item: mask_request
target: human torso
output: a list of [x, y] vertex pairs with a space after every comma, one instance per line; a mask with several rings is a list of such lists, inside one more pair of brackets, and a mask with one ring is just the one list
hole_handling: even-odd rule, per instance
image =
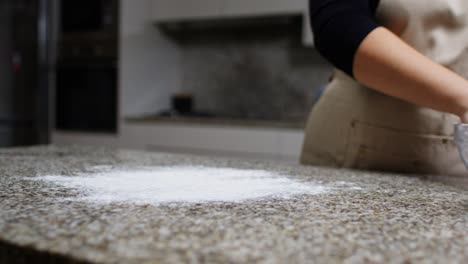
[[[330, 83], [321, 99], [312, 111], [308, 121], [301, 159], [302, 163], [315, 165], [364, 169], [451, 175], [465, 175], [466, 171], [453, 142], [453, 124], [460, 121], [456, 116], [417, 106], [382, 94], [363, 86], [342, 71], [337, 70], [334, 80]], [[449, 68], [468, 79], [468, 0], [380, 0], [376, 15], [376, 21], [399, 36], [407, 43], [432, 60]]]

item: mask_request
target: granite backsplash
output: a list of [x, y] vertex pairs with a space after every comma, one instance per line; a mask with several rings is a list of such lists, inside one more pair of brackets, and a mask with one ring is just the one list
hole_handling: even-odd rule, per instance
[[326, 84], [332, 72], [332, 68], [318, 53], [314, 48], [304, 46], [301, 41], [301, 29], [300, 24], [295, 27], [278, 27], [203, 30], [188, 33], [179, 41], [182, 53], [182, 63], [183, 81], [179, 92], [187, 92], [193, 94], [196, 102], [195, 109], [214, 113], [222, 116], [239, 119], [268, 120], [291, 122], [304, 122], [317, 99], [321, 90]]

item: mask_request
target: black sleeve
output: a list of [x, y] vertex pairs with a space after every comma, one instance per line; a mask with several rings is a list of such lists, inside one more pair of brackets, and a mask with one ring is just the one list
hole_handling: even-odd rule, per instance
[[375, 13], [379, 0], [309, 0], [309, 4], [312, 28], [313, 29], [315, 45], [318, 51], [337, 68], [344, 71], [352, 77], [354, 77], [353, 70], [353, 65], [355, 54], [361, 43], [369, 33], [379, 26], [374, 19]]

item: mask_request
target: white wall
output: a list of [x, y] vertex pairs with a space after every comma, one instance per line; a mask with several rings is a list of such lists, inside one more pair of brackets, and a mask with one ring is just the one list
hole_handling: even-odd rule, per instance
[[153, 23], [151, 16], [151, 0], [121, 0], [120, 67], [120, 117], [136, 116], [144, 114], [153, 113], [169, 107], [169, 100], [170, 96], [180, 85], [179, 64], [180, 60], [178, 48], [176, 44], [165, 37]]

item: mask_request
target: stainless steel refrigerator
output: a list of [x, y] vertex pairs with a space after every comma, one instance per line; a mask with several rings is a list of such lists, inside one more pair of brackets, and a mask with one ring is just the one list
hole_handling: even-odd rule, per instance
[[50, 13], [52, 9], [52, 1], [46, 0], [0, 0], [0, 147], [45, 144], [49, 143], [50, 125], [50, 103], [50, 77], [52, 70], [50, 51], [51, 20]]

